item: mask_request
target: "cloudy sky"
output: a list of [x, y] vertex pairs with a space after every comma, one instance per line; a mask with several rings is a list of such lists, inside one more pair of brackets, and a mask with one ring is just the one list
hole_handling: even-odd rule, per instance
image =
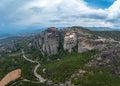
[[120, 27], [120, 0], [0, 0], [0, 28], [11, 28], [15, 27], [16, 28], [20, 27], [37, 26], [48, 26], [46, 27], [53, 26], [57, 27], [70, 26], [75, 26], [96, 27]]

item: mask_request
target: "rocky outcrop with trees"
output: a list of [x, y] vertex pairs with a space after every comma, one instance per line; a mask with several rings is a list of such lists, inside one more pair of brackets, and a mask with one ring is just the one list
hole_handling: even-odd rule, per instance
[[43, 53], [49, 55], [53, 55], [57, 54], [60, 49], [61, 48], [66, 51], [71, 52], [69, 53], [74, 52], [75, 48], [79, 54], [80, 53], [85, 52], [89, 50], [96, 49], [102, 50], [106, 47], [111, 43], [114, 43], [115, 41], [111, 39], [107, 38], [107, 39], [103, 37], [93, 34], [91, 31], [84, 29], [81, 27], [70, 27], [59, 30], [57, 28], [53, 27], [52, 27], [50, 28], [49, 28], [39, 34], [34, 36], [32, 46], [33, 44], [33, 47], [40, 50], [42, 54]]

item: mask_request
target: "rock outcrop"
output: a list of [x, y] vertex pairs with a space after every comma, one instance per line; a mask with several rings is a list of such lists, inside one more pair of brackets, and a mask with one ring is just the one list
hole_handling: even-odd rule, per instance
[[79, 53], [85, 52], [89, 50], [96, 49], [103, 50], [108, 44], [109, 46], [109, 44], [114, 42], [115, 41], [111, 39], [107, 39], [103, 37], [101, 37], [97, 35], [95, 35], [88, 30], [78, 27], [70, 27], [59, 30], [56, 28], [53, 27], [49, 28], [41, 33], [35, 36], [33, 40], [33, 46], [41, 51], [41, 53], [50, 55], [57, 54], [59, 50], [59, 49], [63, 49], [66, 50], [71, 53], [74, 50], [78, 52]]
[[35, 36], [33, 40], [33, 47], [38, 49], [42, 52], [41, 53], [52, 55], [50, 54], [57, 54], [59, 45], [59, 32], [57, 28], [52, 27], [50, 28], [49, 28], [41, 33], [41, 34]]
[[90, 48], [89, 44], [86, 43], [86, 38], [82, 37], [79, 37], [78, 42], [78, 53], [86, 52], [87, 51], [91, 49], [91, 46]]
[[88, 45], [90, 44], [86, 44], [88, 43], [86, 42], [89, 36], [91, 36], [91, 34], [89, 30], [84, 29], [81, 27], [68, 27], [70, 28], [66, 28], [61, 31], [65, 34], [62, 35], [66, 35], [64, 37], [64, 47], [63, 45], [64, 49], [65, 50], [69, 50], [67, 51], [72, 52], [72, 51], [75, 46], [76, 50], [78, 50], [78, 54], [79, 53], [85, 52], [92, 49], [94, 48]]
[[90, 67], [102, 68], [109, 69], [109, 73], [115, 75], [120, 75], [120, 65], [119, 67], [120, 59], [120, 44], [111, 44], [111, 46], [106, 46], [108, 47], [104, 48], [104, 50], [98, 54], [97, 54], [93, 56], [91, 61], [86, 64], [85, 66]]
[[0, 46], [0, 52], [6, 52], [10, 53], [15, 51], [18, 50], [17, 43], [16, 42], [12, 40], [12, 41], [6, 43], [6, 42], [1, 43]]
[[[87, 37], [91, 35], [89, 32], [90, 31], [85, 30], [81, 28], [75, 27], [71, 27], [65, 28], [61, 30], [58, 30], [57, 28], [51, 27], [53, 28], [49, 28], [41, 33], [35, 36], [33, 40], [33, 44], [34, 48], [36, 48], [40, 50], [41, 52], [45, 54], [45, 53], [50, 55], [53, 54], [58, 54], [56, 53], [60, 50], [58, 48], [62, 47], [65, 51], [66, 50], [71, 53], [72, 52], [75, 47], [77, 51], [78, 50], [79, 53], [86, 52], [88, 50], [92, 49], [92, 48], [88, 46], [90, 45], [86, 43], [86, 41]], [[58, 34], [60, 33], [61, 35]], [[64, 40], [62, 41], [59, 40]]]
[[67, 51], [72, 52], [72, 50], [77, 44], [77, 34], [74, 32], [68, 32], [65, 34], [64, 41], [64, 47], [63, 45], [64, 49], [65, 50], [69, 50]]
[[44, 33], [43, 37], [43, 41], [42, 50], [47, 54], [57, 54], [59, 45], [59, 36], [58, 29], [56, 28], [48, 28]]

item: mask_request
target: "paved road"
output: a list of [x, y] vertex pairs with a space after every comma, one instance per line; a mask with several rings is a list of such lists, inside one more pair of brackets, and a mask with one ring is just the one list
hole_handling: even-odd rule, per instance
[[37, 73], [37, 69], [42, 65], [37, 61], [34, 61], [26, 57], [24, 51], [22, 49], [23, 58], [28, 61], [32, 63], [37, 63], [37, 64], [34, 69], [34, 76], [38, 78], [39, 82], [44, 83], [46, 81], [42, 76]]

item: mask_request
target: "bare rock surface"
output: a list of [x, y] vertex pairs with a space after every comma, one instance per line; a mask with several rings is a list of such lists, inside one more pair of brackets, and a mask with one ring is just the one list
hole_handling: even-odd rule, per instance
[[67, 51], [72, 52], [72, 48], [74, 48], [77, 44], [77, 36], [75, 32], [67, 32], [64, 38], [64, 47], [63, 45], [64, 49], [65, 50], [69, 50]]
[[33, 46], [41, 51], [41, 53], [48, 54], [49, 55], [53, 54], [57, 54], [59, 45], [59, 33], [57, 28], [52, 27], [50, 28], [49, 28], [41, 33], [41, 34], [35, 36], [33, 40]]
[[18, 70], [15, 70], [7, 74], [0, 82], [0, 86], [5, 86], [12, 81], [13, 81], [21, 77], [21, 69], [16, 69]]
[[53, 55], [57, 54], [60, 49], [60, 48], [65, 50], [71, 53], [72, 51], [73, 53], [75, 48], [76, 49], [78, 53], [86, 52], [86, 51], [94, 49], [97, 49], [101, 51], [105, 49], [105, 48], [111, 44], [112, 44], [118, 41], [116, 41], [110, 38], [106, 38], [96, 35], [95, 35], [88, 30], [86, 30], [81, 27], [68, 27], [60, 30], [54, 27], [53, 27], [46, 29], [46, 30], [39, 34], [34, 36], [32, 45], [33, 45], [34, 48], [39, 49], [42, 54]]

